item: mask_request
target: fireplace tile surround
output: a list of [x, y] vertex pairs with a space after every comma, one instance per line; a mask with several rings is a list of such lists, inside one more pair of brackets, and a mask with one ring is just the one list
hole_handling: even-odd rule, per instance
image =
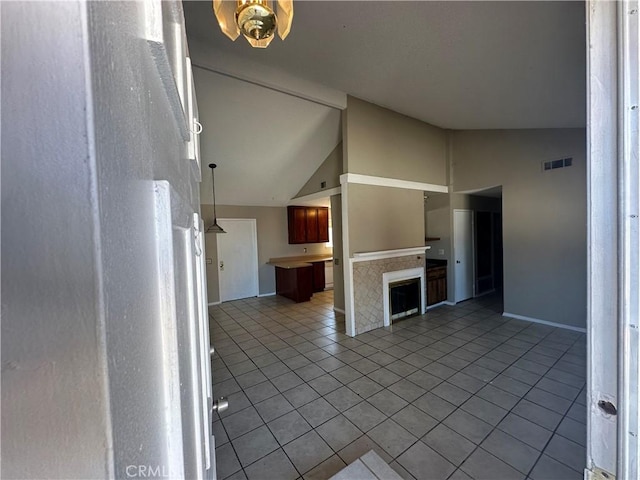
[[384, 320], [383, 275], [385, 273], [425, 267], [425, 255], [410, 254], [405, 256], [395, 256], [388, 258], [381, 258], [369, 260], [362, 259], [353, 263], [353, 293], [355, 328], [355, 336], [384, 326]]

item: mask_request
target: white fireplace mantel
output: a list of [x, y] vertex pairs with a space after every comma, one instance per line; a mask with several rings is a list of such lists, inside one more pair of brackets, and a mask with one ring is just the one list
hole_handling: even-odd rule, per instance
[[362, 252], [354, 253], [351, 261], [354, 262], [368, 261], [405, 256], [419, 254], [425, 254], [427, 250], [431, 248], [430, 246], [422, 246], [416, 247], [390, 250], [366, 252]]

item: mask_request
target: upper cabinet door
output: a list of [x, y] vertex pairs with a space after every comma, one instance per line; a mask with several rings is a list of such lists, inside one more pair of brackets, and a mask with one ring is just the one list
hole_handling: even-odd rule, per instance
[[329, 209], [326, 207], [320, 207], [317, 209], [318, 229], [318, 242], [329, 242]]
[[288, 206], [288, 224], [289, 244], [320, 243], [328, 242], [329, 238], [328, 226], [329, 220], [329, 212], [327, 207], [318, 207]]
[[306, 238], [306, 207], [288, 206], [288, 222], [289, 244], [294, 244], [307, 243]]
[[319, 238], [318, 229], [318, 217], [316, 208], [310, 207], [312, 208], [307, 208], [306, 215], [307, 243], [317, 243]]

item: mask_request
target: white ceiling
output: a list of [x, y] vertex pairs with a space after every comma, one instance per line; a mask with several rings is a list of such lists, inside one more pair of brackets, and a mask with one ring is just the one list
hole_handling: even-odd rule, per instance
[[499, 2], [417, 1], [296, 1], [292, 30], [285, 42], [275, 39], [267, 49], [252, 49], [242, 37], [233, 42], [223, 35], [218, 27], [209, 1], [184, 2], [188, 35], [209, 44], [213, 50], [280, 69], [299, 77], [319, 83], [444, 128], [467, 129], [583, 127], [585, 123], [586, 86], [585, 5], [582, 1]]
[[[185, 1], [184, 10], [190, 44], [198, 47], [195, 63], [227, 74], [239, 65], [254, 73], [251, 81], [273, 86], [281, 80], [300, 79], [296, 85], [319, 85], [331, 92], [344, 92], [443, 128], [462, 129], [539, 128], [585, 127], [586, 92], [585, 4], [581, 1], [499, 2], [471, 1], [295, 1], [293, 27], [287, 40], [275, 39], [267, 49], [252, 49], [242, 37], [232, 42], [220, 32], [209, 1]], [[197, 98], [204, 130], [202, 137], [203, 174], [202, 203], [212, 203], [209, 163], [216, 162], [216, 197], [218, 204], [283, 206], [296, 194], [341, 139], [340, 111], [275, 90], [195, 67]], [[283, 92], [297, 90], [284, 87]]]
[[216, 163], [216, 203], [225, 205], [270, 206], [280, 206], [287, 205], [341, 140], [341, 114], [338, 110], [246, 82], [231, 78], [196, 67], [194, 71], [197, 99], [203, 131], [200, 137], [203, 178], [201, 193], [201, 202], [207, 204], [213, 204], [210, 163]]

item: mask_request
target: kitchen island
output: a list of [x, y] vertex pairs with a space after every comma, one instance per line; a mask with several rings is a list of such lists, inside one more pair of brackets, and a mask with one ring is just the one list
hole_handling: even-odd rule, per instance
[[275, 267], [276, 282], [276, 294], [289, 298], [297, 302], [309, 301], [314, 292], [324, 291], [325, 285], [325, 280], [324, 267], [325, 261], [329, 260], [333, 257], [325, 255], [307, 255], [309, 256], [294, 257], [272, 258], [267, 264], [271, 265]]

